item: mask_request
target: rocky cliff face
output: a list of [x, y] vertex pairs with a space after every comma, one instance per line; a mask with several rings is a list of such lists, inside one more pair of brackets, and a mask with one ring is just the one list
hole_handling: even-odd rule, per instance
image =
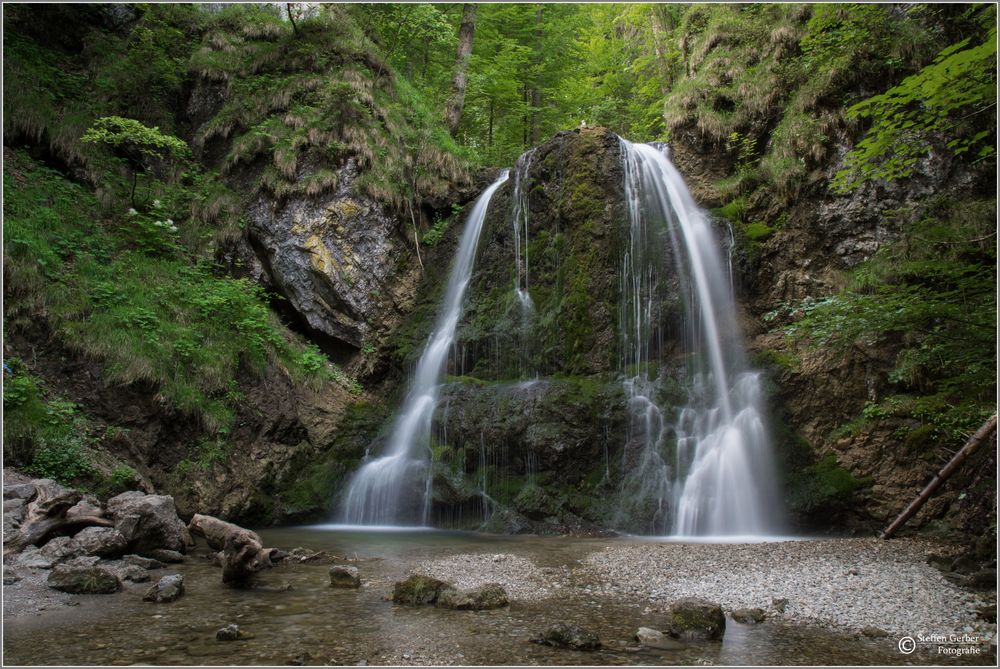
[[290, 306], [312, 330], [356, 349], [379, 340], [412, 307], [419, 268], [412, 250], [414, 241], [403, 238], [399, 219], [389, 214], [385, 206], [361, 194], [355, 185], [359, 169], [351, 159], [337, 173], [337, 190], [318, 198], [300, 194], [281, 201], [261, 195], [249, 207], [247, 213], [250, 220], [249, 241], [261, 263], [262, 277], [288, 300]]

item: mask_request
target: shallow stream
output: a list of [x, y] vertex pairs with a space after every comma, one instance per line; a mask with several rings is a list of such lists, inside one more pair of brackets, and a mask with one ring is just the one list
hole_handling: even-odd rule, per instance
[[[439, 531], [359, 531], [355, 529], [284, 528], [261, 531], [266, 545], [288, 549], [298, 546], [341, 555], [359, 568], [364, 585], [359, 591], [328, 588], [328, 565], [282, 563], [264, 574], [261, 583], [272, 589], [236, 590], [224, 587], [203, 546], [180, 565], [151, 573], [154, 580], [167, 573], [183, 573], [187, 594], [171, 604], [144, 603], [140, 597], [149, 584], [127, 584], [124, 592], [110, 596], [78, 596], [79, 606], [5, 620], [4, 653], [7, 664], [81, 665], [182, 664], [238, 665], [335, 664], [566, 664], [570, 665], [789, 664], [975, 664], [977, 659], [900, 654], [895, 639], [870, 639], [833, 633], [822, 629], [769, 622], [750, 627], [728, 620], [724, 641], [692, 644], [673, 650], [639, 649], [633, 635], [640, 626], [664, 629], [666, 615], [642, 602], [609, 599], [587, 592], [588, 585], [570, 570], [590, 553], [625, 539], [593, 539], [546, 537], [501, 537]], [[418, 562], [462, 553], [509, 553], [527, 558], [552, 576], [552, 596], [532, 602], [516, 601], [501, 610], [472, 612], [397, 606], [386, 600], [394, 582], [409, 573]], [[556, 622], [573, 622], [595, 631], [607, 647], [595, 652], [564, 651], [529, 642]], [[232, 622], [253, 638], [230, 642], [216, 641], [215, 631]]]

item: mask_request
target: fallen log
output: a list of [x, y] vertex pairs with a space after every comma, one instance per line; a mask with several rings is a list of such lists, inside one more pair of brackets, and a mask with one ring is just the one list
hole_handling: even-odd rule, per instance
[[40, 545], [59, 532], [73, 533], [89, 526], [112, 527], [113, 521], [96, 515], [76, 515], [67, 519], [66, 513], [81, 500], [82, 494], [78, 491], [65, 488], [48, 479], [42, 479], [31, 482], [36, 489], [25, 507], [25, 514], [16, 534], [6, 543], [5, 552], [18, 552], [31, 545]]
[[936, 475], [918, 495], [881, 535], [881, 539], [889, 539], [913, 516], [914, 516], [941, 485], [972, 455], [988, 440], [997, 427], [997, 415], [994, 414], [972, 435], [966, 443]]
[[222, 576], [223, 583], [236, 587], [246, 587], [251, 586], [255, 573], [272, 566], [270, 558], [273, 549], [264, 548], [260, 537], [255, 532], [204, 514], [194, 514], [188, 528], [192, 534], [203, 537], [212, 549], [221, 550]]

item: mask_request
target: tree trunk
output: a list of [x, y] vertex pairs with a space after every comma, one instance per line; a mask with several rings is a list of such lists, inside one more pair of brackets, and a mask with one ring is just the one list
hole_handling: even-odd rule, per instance
[[297, 25], [295, 21], [293, 10], [293, 3], [286, 3], [286, 9], [294, 34], [298, 36], [298, 30]]
[[475, 28], [476, 4], [465, 3], [463, 7], [463, 13], [453, 77], [451, 96], [446, 105], [445, 118], [450, 133], [454, 136], [458, 128], [462, 113], [467, 82], [468, 64], [471, 53]]
[[[532, 146], [537, 144], [540, 140], [540, 125], [541, 91], [537, 81], [534, 81], [530, 89], [529, 101], [530, 107], [530, 128], [529, 139]], [[543, 8], [541, 4], [536, 4], [535, 19], [534, 42], [534, 59], [538, 65], [541, 57], [542, 17]]]
[[914, 515], [943, 483], [986, 441], [997, 428], [997, 415], [993, 414], [969, 439], [966, 443], [938, 473], [916, 498], [881, 535], [881, 539], [889, 539]]
[[58, 532], [70, 529], [77, 531], [83, 527], [94, 526], [112, 527], [112, 521], [98, 516], [86, 515], [66, 518], [67, 511], [81, 500], [82, 496], [78, 491], [64, 488], [51, 481], [34, 481], [35, 491], [26, 506], [25, 515], [17, 531], [5, 539], [5, 553], [18, 552], [31, 545], [41, 545], [52, 535]]
[[275, 549], [267, 549], [263, 547], [261, 538], [255, 532], [204, 514], [195, 514], [188, 526], [190, 533], [204, 537], [211, 548], [221, 551], [221, 562], [223, 570], [223, 584], [235, 587], [247, 587], [251, 585], [255, 574], [260, 570], [272, 567], [271, 556]]
[[672, 82], [670, 67], [667, 59], [664, 53], [663, 46], [665, 39], [663, 34], [664, 30], [661, 19], [656, 7], [654, 6], [650, 12], [650, 23], [652, 31], [654, 51], [661, 71], [662, 77], [660, 84], [661, 94], [665, 97], [669, 92]]
[[488, 131], [488, 147], [492, 148], [493, 142], [494, 116], [494, 99], [491, 97], [489, 101]]

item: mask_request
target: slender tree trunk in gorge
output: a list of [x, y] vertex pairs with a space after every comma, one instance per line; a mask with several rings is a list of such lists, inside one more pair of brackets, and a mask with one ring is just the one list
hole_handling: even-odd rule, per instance
[[[541, 91], [537, 81], [534, 81], [530, 90], [529, 103], [531, 107], [530, 114], [530, 144], [534, 147], [540, 140], [540, 125]], [[541, 55], [542, 19], [543, 8], [541, 4], [536, 4], [534, 38], [534, 58], [538, 66]]]
[[452, 86], [452, 94], [446, 105], [445, 118], [450, 133], [454, 136], [458, 128], [462, 113], [467, 82], [468, 64], [471, 53], [475, 28], [476, 4], [466, 3], [463, 7], [463, 12], [459, 35], [459, 42], [456, 57]]
[[295, 20], [293, 10], [293, 3], [286, 3], [286, 10], [295, 35], [298, 35], [298, 29]]
[[661, 70], [662, 76], [660, 84], [661, 94], [665, 97], [669, 92], [672, 83], [672, 79], [669, 64], [663, 50], [663, 45], [664, 39], [663, 35], [664, 31], [660, 16], [654, 7], [650, 12], [654, 51]]
[[489, 103], [488, 131], [488, 147], [492, 147], [493, 143], [494, 110], [494, 101], [491, 96]]

